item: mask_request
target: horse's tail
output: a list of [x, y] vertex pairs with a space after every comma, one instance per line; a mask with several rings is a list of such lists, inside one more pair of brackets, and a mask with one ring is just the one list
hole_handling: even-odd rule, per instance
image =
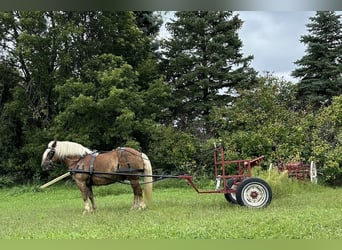
[[144, 181], [145, 182], [144, 189], [144, 196], [147, 203], [152, 201], [152, 191], [153, 183], [152, 170], [152, 166], [150, 161], [146, 154], [143, 153], [142, 156], [144, 164], [144, 176], [145, 174]]

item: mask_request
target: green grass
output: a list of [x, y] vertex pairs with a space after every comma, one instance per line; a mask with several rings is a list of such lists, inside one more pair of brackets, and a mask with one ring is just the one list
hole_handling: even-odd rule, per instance
[[[94, 214], [82, 215], [83, 203], [79, 190], [72, 184], [57, 184], [39, 192], [35, 188], [28, 186], [0, 189], [0, 239], [342, 239], [342, 189], [334, 189], [308, 183], [301, 183], [280, 177], [268, 176], [268, 181], [272, 186], [274, 197], [269, 207], [262, 209], [252, 209], [227, 203], [222, 194], [198, 194], [182, 180], [166, 180], [155, 184], [153, 196], [153, 203], [145, 211], [130, 211], [133, 196], [129, 186], [118, 184], [102, 187], [95, 187], [94, 191], [98, 209]], [[201, 189], [214, 189], [214, 182], [197, 180]]]

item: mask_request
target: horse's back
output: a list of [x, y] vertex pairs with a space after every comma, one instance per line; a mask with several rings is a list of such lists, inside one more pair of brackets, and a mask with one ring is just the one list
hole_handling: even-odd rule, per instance
[[[100, 171], [115, 172], [119, 168], [140, 169], [144, 169], [144, 164], [141, 152], [133, 148], [127, 147], [120, 147], [110, 151], [97, 154], [95, 159], [93, 159], [94, 165], [94, 170]], [[88, 165], [90, 165], [93, 155], [91, 154], [87, 156]]]
[[119, 167], [124, 168], [144, 169], [143, 157], [142, 159], [142, 153], [139, 151], [133, 148], [127, 147], [121, 147], [114, 150], [116, 153], [118, 158], [119, 166]]

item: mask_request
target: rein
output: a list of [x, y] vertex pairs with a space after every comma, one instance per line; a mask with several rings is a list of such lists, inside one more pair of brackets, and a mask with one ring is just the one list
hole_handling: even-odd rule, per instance
[[[137, 174], [133, 172], [139, 172], [143, 171], [142, 169], [138, 170], [133, 170], [129, 171], [132, 173], [123, 172], [125, 171], [107, 172], [100, 172], [96, 171], [92, 172], [80, 169], [71, 169], [73, 170], [68, 170], [69, 173], [71, 173], [71, 175], [77, 173], [87, 174], [93, 176], [95, 176], [106, 179], [112, 179], [112, 178], [105, 176], [98, 176], [101, 175], [113, 175], [132, 176], [146, 177], [145, 176], [157, 177], [157, 179], [155, 179], [149, 182], [139, 182], [139, 184], [145, 185], [143, 184], [148, 184], [163, 180], [163, 179], [174, 178], [178, 178], [178, 176], [168, 175], [151, 175]], [[118, 183], [130, 185], [131, 184], [124, 181], [118, 180]]]

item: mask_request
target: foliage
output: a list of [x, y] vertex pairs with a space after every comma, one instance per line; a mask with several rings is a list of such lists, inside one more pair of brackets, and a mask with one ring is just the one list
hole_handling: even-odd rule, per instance
[[309, 34], [302, 36], [300, 41], [307, 45], [307, 54], [295, 62], [299, 67], [292, 72], [293, 76], [300, 78], [300, 81], [298, 85], [299, 89], [297, 95], [303, 106], [311, 105], [315, 109], [326, 104], [330, 104], [333, 96], [337, 96], [342, 94], [342, 68], [341, 64], [342, 44], [342, 27], [341, 16], [332, 11], [317, 11], [315, 16], [310, 18], [311, 23], [307, 24]]
[[196, 140], [193, 135], [180, 131], [178, 131], [171, 127], [160, 126], [156, 126], [153, 131], [151, 135], [152, 142], [150, 146], [150, 157], [153, 164], [155, 166], [154, 171], [158, 173], [158, 171], [163, 173], [182, 174], [193, 174], [196, 170], [197, 165], [195, 161], [196, 144]]
[[162, 24], [162, 19], [160, 15], [156, 15], [155, 12], [151, 11], [134, 11], [135, 18], [137, 26], [147, 35], [150, 36], [155, 36], [158, 34], [160, 27]]
[[321, 168], [320, 168], [322, 176], [327, 183], [334, 185], [342, 185], [342, 96], [340, 96], [333, 98], [332, 105], [322, 109], [316, 116], [316, 126], [313, 133], [314, 146], [313, 147], [313, 158]]
[[[115, 147], [123, 144], [132, 143], [138, 147], [146, 148], [147, 145], [139, 145], [146, 142], [142, 136], [150, 133], [148, 132], [150, 125], [154, 123], [153, 120], [158, 114], [158, 109], [162, 99], [167, 97], [166, 90], [159, 79], [149, 82], [149, 86], [140, 86], [138, 80], [140, 75], [130, 65], [123, 61], [121, 57], [116, 57], [109, 54], [105, 54], [93, 58], [90, 65], [85, 65], [84, 74], [83, 79], [70, 79], [64, 84], [56, 87], [56, 92], [59, 97], [58, 101], [61, 111], [55, 118], [55, 125], [51, 132], [59, 138], [63, 138], [67, 140], [76, 141], [94, 148], [99, 148], [109, 150]], [[154, 102], [150, 95], [157, 95]], [[148, 92], [153, 90], [153, 94]], [[151, 111], [151, 107], [156, 109]], [[64, 131], [68, 131], [67, 136]]]
[[176, 19], [166, 25], [172, 36], [170, 39], [165, 40], [162, 45], [162, 67], [166, 74], [166, 78], [172, 89], [172, 94], [173, 100], [169, 106], [171, 115], [169, 123], [174, 124], [181, 130], [190, 132], [198, 137], [204, 137], [206, 140], [212, 133], [210, 124], [208, 118], [214, 106], [221, 106], [230, 102], [233, 98], [233, 94], [240, 88], [244, 88], [248, 87], [254, 83], [256, 72], [249, 66], [252, 56], [244, 57], [240, 51], [242, 46], [242, 42], [238, 36], [238, 31], [242, 25], [242, 21], [230, 11], [180, 11], [175, 13]]
[[[84, 12], [60, 11], [9, 11], [0, 13], [0, 42], [2, 62], [0, 69], [3, 76], [0, 80], [0, 92], [1, 117], [0, 133], [1, 137], [0, 150], [5, 154], [0, 162], [1, 174], [20, 176], [20, 182], [39, 178], [40, 157], [31, 157], [41, 155], [48, 141], [56, 138], [73, 140], [103, 149], [115, 146], [120, 143], [126, 143], [130, 145], [148, 144], [148, 139], [142, 138], [148, 128], [141, 124], [151, 124], [153, 119], [160, 115], [159, 107], [166, 95], [162, 82], [162, 77], [156, 69], [156, 63], [152, 55], [152, 40], [159, 26], [159, 19], [151, 12], [145, 13], [122, 11], [115, 12], [101, 11]], [[103, 139], [94, 139], [104, 135]], [[132, 127], [138, 127], [134, 132]], [[151, 98], [154, 94], [158, 97]], [[143, 33], [143, 29], [149, 34]], [[113, 128], [111, 122], [115, 123]], [[134, 118], [138, 117], [139, 122]], [[128, 100], [130, 104], [126, 106]]]
[[260, 78], [257, 86], [253, 89], [242, 92], [237, 99], [234, 104], [225, 107], [217, 108], [211, 117], [212, 121], [215, 125], [218, 137], [227, 149], [227, 157], [233, 159], [243, 159], [265, 155], [268, 162], [273, 161], [281, 160], [285, 161], [292, 160], [299, 157], [304, 159], [309, 157], [303, 153], [306, 145], [308, 125], [303, 124], [298, 113], [292, 110], [293, 97], [294, 89], [290, 83], [269, 75]]

